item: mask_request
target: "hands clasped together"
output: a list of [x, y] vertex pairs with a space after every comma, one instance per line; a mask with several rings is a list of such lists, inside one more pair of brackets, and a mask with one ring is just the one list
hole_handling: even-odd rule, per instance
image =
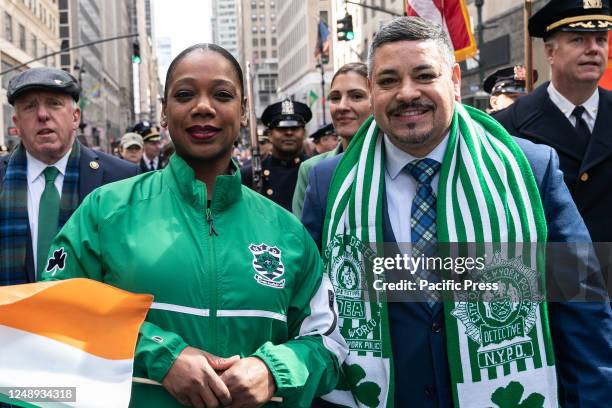
[[259, 407], [269, 401], [273, 396], [276, 390], [276, 385], [273, 376], [264, 362], [256, 357], [241, 358], [237, 356], [226, 358], [219, 357], [193, 347], [187, 347], [181, 353], [163, 380], [163, 387], [183, 405], [197, 407]]

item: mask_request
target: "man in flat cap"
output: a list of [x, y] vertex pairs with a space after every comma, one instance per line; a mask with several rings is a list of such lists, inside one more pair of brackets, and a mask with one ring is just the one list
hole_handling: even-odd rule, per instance
[[13, 121], [18, 130], [21, 141], [10, 156], [0, 158], [0, 264], [0, 286], [33, 282], [44, 268], [48, 250], [52, 239], [89, 192], [101, 185], [138, 174], [137, 166], [106, 154], [86, 148], [75, 139], [81, 113], [77, 104], [81, 88], [76, 79], [65, 71], [52, 68], [32, 68], [18, 74], [10, 80], [7, 91], [8, 101], [14, 108]]
[[[598, 82], [604, 73], [608, 59], [608, 32], [612, 27], [609, 0], [555, 0], [548, 3], [530, 18], [528, 28], [531, 36], [543, 38], [546, 56], [551, 67], [551, 81], [541, 85], [530, 94], [517, 100], [512, 106], [494, 115], [511, 134], [525, 138], [539, 144], [546, 144], [556, 149], [565, 181], [595, 243], [612, 241], [612, 190], [610, 183], [612, 176], [612, 93], [598, 87]], [[611, 262], [602, 245], [596, 245], [605, 276]]]
[[140, 168], [142, 172], [157, 170], [162, 169], [165, 162], [161, 154], [161, 136], [159, 130], [156, 126], [152, 126], [148, 121], [138, 122], [134, 127], [132, 131], [141, 135], [144, 142], [144, 152], [140, 161]]
[[[312, 117], [312, 113], [308, 106], [302, 103], [286, 99], [268, 106], [262, 114], [261, 120], [270, 130], [269, 138], [272, 145], [272, 154], [262, 161], [263, 183], [262, 194], [291, 212], [293, 194], [297, 180], [299, 166], [307, 157], [303, 152], [303, 145], [306, 125]], [[242, 183], [252, 188], [252, 167], [249, 163], [241, 169]]]
[[[490, 94], [490, 103], [491, 109], [489, 113], [495, 112], [504, 109], [514, 103], [518, 97], [526, 95], [525, 80], [526, 82], [525, 67], [521, 65], [516, 65], [499, 69], [490, 74], [483, 82], [483, 90]], [[534, 83], [537, 81], [537, 71], [535, 69], [533, 72]]]

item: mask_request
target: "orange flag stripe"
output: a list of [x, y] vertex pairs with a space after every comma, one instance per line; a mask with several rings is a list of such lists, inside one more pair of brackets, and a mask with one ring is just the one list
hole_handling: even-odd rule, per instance
[[151, 295], [136, 295], [93, 280], [83, 279], [71, 279], [66, 281], [48, 282], [0, 287], [0, 324], [56, 340], [102, 358], [117, 360], [132, 359], [135, 348], [138, 330], [144, 319], [153, 299]]

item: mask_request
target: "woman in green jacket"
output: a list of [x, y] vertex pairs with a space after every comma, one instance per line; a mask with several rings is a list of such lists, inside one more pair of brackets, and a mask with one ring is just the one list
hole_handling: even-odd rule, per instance
[[161, 125], [168, 128], [177, 151], [166, 168], [106, 186], [91, 193], [56, 237], [43, 279], [86, 277], [104, 282], [132, 292], [154, 294], [155, 301], [141, 329], [135, 356], [134, 376], [152, 380], [163, 385], [133, 384], [131, 406], [260, 406], [267, 403], [295, 407], [307, 407], [315, 396], [327, 393], [336, 385], [340, 365], [346, 354], [346, 345], [336, 328], [336, 305], [328, 277], [324, 275], [316, 246], [302, 225], [281, 207], [241, 185], [239, 168], [231, 159], [233, 143], [246, 123], [246, 103], [241, 69], [236, 60], [223, 48], [209, 44], [197, 44], [177, 56], [168, 69], [163, 100]]

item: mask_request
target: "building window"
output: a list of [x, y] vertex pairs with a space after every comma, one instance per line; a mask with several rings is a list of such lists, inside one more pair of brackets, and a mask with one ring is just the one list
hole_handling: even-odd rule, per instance
[[252, 27], [252, 31], [253, 33], [257, 33], [257, 27]]
[[275, 50], [272, 50], [272, 58], [277, 58], [277, 50], [273, 49]]
[[253, 38], [252, 43], [253, 46], [258, 46], [258, 40], [257, 38]]
[[21, 24], [19, 24], [19, 46], [22, 50], [26, 51], [26, 32], [25, 27]]
[[266, 46], [266, 38], [262, 38], [260, 44], [261, 42], [261, 46]]
[[38, 41], [37, 37], [33, 34], [32, 35], [32, 50], [31, 54], [36, 58], [38, 57]]
[[267, 58], [267, 52], [264, 50], [262, 50], [261, 53], [261, 58], [263, 59]]
[[68, 12], [66, 11], [60, 11], [59, 15], [60, 19], [60, 24], [68, 24]]
[[260, 33], [265, 33], [266, 29], [265, 31], [265, 26], [261, 26], [260, 29]]
[[271, 40], [271, 44], [272, 46], [276, 46], [277, 45], [277, 41], [276, 37], [272, 37]]
[[257, 21], [257, 16], [256, 14], [252, 14], [251, 18], [252, 16], [252, 21]]
[[5, 12], [4, 15], [4, 23], [5, 39], [10, 42], [14, 41], [13, 40], [13, 34], [12, 17], [11, 15]]

